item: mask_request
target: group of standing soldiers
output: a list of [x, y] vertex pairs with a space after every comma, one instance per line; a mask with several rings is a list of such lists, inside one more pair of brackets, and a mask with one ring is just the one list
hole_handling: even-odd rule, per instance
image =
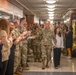
[[26, 40], [30, 33], [30, 32], [26, 30], [27, 23], [25, 19], [26, 18], [21, 18], [20, 20], [20, 24], [19, 26], [18, 22], [14, 22], [15, 28], [14, 27], [13, 25], [12, 27], [13, 24], [10, 25], [11, 29], [11, 34], [12, 32], [14, 39], [15, 51], [14, 58], [15, 56], [14, 61], [14, 73], [18, 73], [22, 71], [24, 68], [25, 70], [27, 58], [27, 40]]
[[[16, 22], [14, 22], [15, 27], [12, 26], [12, 24], [10, 25], [11, 31], [13, 35], [14, 39], [15, 50], [15, 54], [14, 57], [15, 55], [14, 62], [14, 73], [18, 73], [26, 69], [27, 65], [28, 65], [27, 63], [27, 59], [28, 47], [30, 48], [31, 47], [31, 48], [33, 51], [34, 61], [42, 62], [42, 69], [45, 69], [46, 67], [49, 68], [49, 64], [51, 59], [52, 43], [52, 39], [54, 42], [55, 43], [56, 43], [56, 39], [53, 31], [50, 30], [50, 24], [47, 20], [47, 22], [45, 22], [45, 24], [44, 28], [41, 28], [39, 24], [35, 24], [31, 27], [29, 29], [31, 30], [27, 30], [28, 28], [27, 22], [26, 22], [25, 18], [21, 18], [20, 20], [20, 24], [19, 24]], [[32, 46], [31, 46], [27, 46], [30, 44], [28, 43], [32, 43]]]
[[[33, 27], [32, 27], [33, 29], [32, 29], [32, 32], [31, 32], [32, 36], [35, 36], [35, 38], [34, 39], [31, 39], [31, 43], [32, 43], [32, 50], [33, 50], [34, 61], [36, 62], [37, 60], [38, 62], [42, 62], [42, 69], [49, 68], [49, 65], [50, 65], [50, 60], [51, 60], [51, 51], [52, 51], [52, 46], [54, 46], [54, 44], [56, 44], [56, 39], [54, 34], [54, 31], [53, 31], [54, 29], [53, 29], [52, 30], [50, 29], [50, 22], [48, 21], [45, 22], [44, 28], [41, 28], [39, 24], [35, 24], [35, 25], [33, 25]], [[54, 44], [52, 43], [53, 40]], [[53, 28], [53, 27], [52, 27]]]

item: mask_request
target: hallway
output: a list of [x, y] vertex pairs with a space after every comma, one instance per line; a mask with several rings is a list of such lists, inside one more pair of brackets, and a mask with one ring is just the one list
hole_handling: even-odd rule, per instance
[[30, 69], [23, 72], [76, 72], [76, 58], [74, 58], [70, 60], [66, 59], [66, 57], [62, 57], [61, 60], [61, 64], [60, 68], [56, 69], [55, 69], [53, 65], [53, 61], [52, 60], [51, 65], [49, 69], [42, 70], [42, 69], [41, 66], [42, 68], [41, 63], [37, 62], [29, 62]]
[[[76, 75], [76, 5], [76, 0], [0, 0], [0, 47], [1, 45], [0, 52], [0, 75]], [[50, 62], [50, 66], [48, 66], [49, 60]], [[33, 62], [35, 61], [42, 61], [40, 62]], [[53, 63], [53, 57], [55, 58]], [[60, 62], [60, 57], [61, 59], [61, 65]], [[48, 67], [50, 68], [45, 68], [45, 66]], [[67, 55], [68, 59], [66, 57]], [[47, 59], [47, 63], [46, 60], [46, 58]], [[62, 53], [63, 55], [60, 54]], [[74, 57], [75, 57], [75, 58], [71, 58]], [[30, 70], [25, 70], [28, 69]], [[50, 60], [51, 58], [51, 62]], [[55, 64], [55, 68], [54, 66]], [[46, 62], [46, 65], [45, 63]]]

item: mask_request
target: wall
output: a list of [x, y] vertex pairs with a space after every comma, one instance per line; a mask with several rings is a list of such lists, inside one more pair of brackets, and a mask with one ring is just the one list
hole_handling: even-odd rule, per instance
[[30, 25], [34, 23], [34, 15], [26, 15], [26, 20], [29, 26]]
[[39, 23], [39, 18], [35, 16], [34, 17], [34, 23]]
[[3, 11], [8, 13], [11, 14], [21, 17], [23, 16], [23, 10], [18, 8], [19, 7], [17, 7], [10, 3], [5, 0], [0, 0], [0, 11]]

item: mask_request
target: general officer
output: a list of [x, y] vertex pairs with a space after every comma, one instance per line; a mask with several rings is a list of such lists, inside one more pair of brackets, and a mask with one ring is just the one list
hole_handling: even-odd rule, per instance
[[[55, 46], [54, 44], [56, 44], [56, 40], [55, 36], [50, 29], [50, 24], [47, 20], [45, 23], [45, 26], [43, 30], [43, 38], [41, 42], [41, 46], [42, 56], [42, 69], [49, 68], [49, 64], [51, 59], [51, 56], [52, 46], [56, 47]], [[54, 45], [52, 42], [53, 39]]]

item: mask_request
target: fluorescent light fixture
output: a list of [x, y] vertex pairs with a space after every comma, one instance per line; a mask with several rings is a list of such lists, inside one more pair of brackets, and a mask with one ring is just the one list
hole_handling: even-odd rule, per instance
[[45, 2], [48, 2], [46, 3], [53, 4], [57, 2], [54, 0], [50, 0]]
[[53, 13], [52, 14], [55, 12], [48, 12], [49, 14]]
[[55, 15], [53, 14], [48, 14], [50, 17]]
[[67, 23], [66, 19], [64, 22], [65, 23]]
[[54, 19], [54, 17], [49, 17], [49, 19]]
[[51, 24], [53, 24], [53, 21], [51, 19]]
[[69, 22], [70, 18], [69, 18], [65, 21]]
[[56, 9], [52, 9], [48, 8], [49, 11], [54, 11]]
[[55, 8], [55, 5], [49, 5], [46, 7], [51, 8]]

